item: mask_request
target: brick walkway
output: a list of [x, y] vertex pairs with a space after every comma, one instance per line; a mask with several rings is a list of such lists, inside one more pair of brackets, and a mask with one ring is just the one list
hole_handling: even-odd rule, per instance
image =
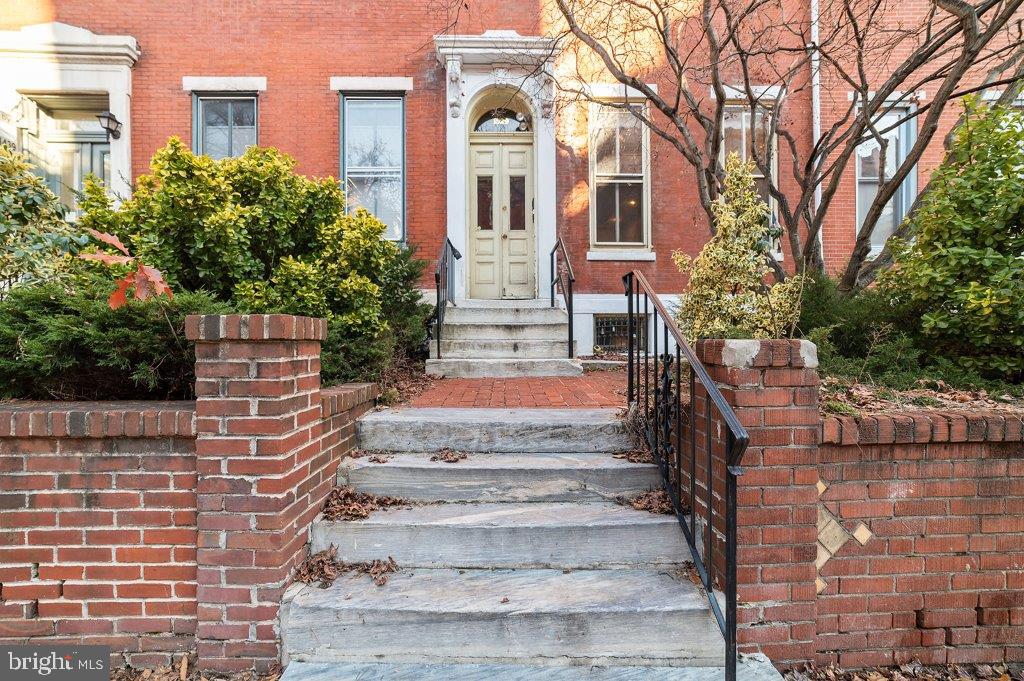
[[440, 379], [408, 403], [412, 407], [464, 407], [518, 408], [523, 407], [556, 408], [587, 407], [592, 408], [625, 406], [626, 371], [596, 371], [573, 377], [552, 377]]

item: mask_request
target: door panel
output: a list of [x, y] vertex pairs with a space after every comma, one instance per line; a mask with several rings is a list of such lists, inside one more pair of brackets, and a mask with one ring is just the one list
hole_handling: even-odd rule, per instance
[[529, 144], [471, 144], [470, 191], [470, 235], [472, 260], [470, 264], [470, 295], [475, 298], [494, 299], [509, 298], [513, 299], [532, 298], [536, 295], [536, 275], [535, 232], [533, 210], [532, 150]]
[[496, 299], [501, 297], [500, 252], [501, 223], [499, 207], [500, 200], [494, 189], [500, 189], [499, 161], [500, 148], [496, 145], [472, 145], [471, 150], [470, 187], [470, 219], [474, 222], [469, 226], [470, 250], [472, 257], [470, 265], [470, 295], [477, 298]]

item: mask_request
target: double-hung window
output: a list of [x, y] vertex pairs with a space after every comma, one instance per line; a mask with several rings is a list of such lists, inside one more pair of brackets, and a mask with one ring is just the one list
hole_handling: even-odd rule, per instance
[[257, 97], [253, 94], [233, 93], [229, 95], [207, 94], [196, 94], [194, 98], [194, 148], [197, 153], [207, 155], [215, 159], [239, 156], [249, 147], [258, 143], [257, 127], [258, 115]]
[[[910, 112], [908, 109], [895, 109], [879, 117], [875, 124], [880, 137], [886, 141], [884, 159], [880, 141], [874, 136], [857, 146], [857, 223], [859, 231], [870, 208], [874, 202], [880, 185], [890, 179], [904, 162], [916, 138], [914, 119], [905, 120]], [[881, 251], [885, 243], [902, 221], [913, 202], [916, 192], [916, 169], [911, 171], [891, 199], [885, 206], [871, 234], [871, 253], [875, 255]]]
[[649, 242], [649, 192], [648, 133], [643, 123], [629, 110], [594, 104], [590, 111], [591, 205], [592, 242], [597, 246], [645, 247]]
[[405, 164], [404, 97], [398, 96], [364, 96], [343, 94], [341, 98], [341, 120], [342, 144], [341, 173], [349, 210], [361, 207], [373, 214], [387, 226], [385, 238], [401, 241], [405, 232], [405, 190], [404, 186]]
[[[769, 217], [773, 225], [777, 223], [777, 205], [770, 192], [770, 188], [777, 179], [777, 156], [776, 141], [771, 135], [770, 115], [768, 111], [758, 110], [752, 113], [748, 105], [726, 105], [723, 115], [723, 163], [729, 154], [736, 154], [741, 161], [750, 161], [756, 190], [761, 199], [770, 209]], [[781, 242], [776, 240], [772, 249], [772, 255], [777, 259], [782, 259]], [[766, 175], [756, 161], [767, 166], [770, 175]]]
[[[723, 160], [730, 154], [736, 154], [740, 161], [752, 161], [752, 172], [758, 194], [771, 210], [774, 218], [776, 206], [769, 189], [777, 174], [776, 154], [774, 140], [769, 140], [770, 130], [770, 114], [766, 111], [758, 111], [752, 115], [749, 106], [728, 105], [725, 109], [723, 123]], [[770, 175], [766, 176], [754, 161], [755, 157], [754, 152], [756, 148], [756, 159], [767, 165]]]

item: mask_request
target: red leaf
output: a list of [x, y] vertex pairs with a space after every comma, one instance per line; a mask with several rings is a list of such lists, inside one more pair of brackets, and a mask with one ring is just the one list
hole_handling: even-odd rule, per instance
[[132, 284], [135, 277], [134, 272], [117, 281], [118, 286], [116, 290], [112, 293], [108, 299], [108, 305], [113, 311], [127, 303], [126, 294], [127, 290]]
[[173, 299], [173, 294], [170, 288], [164, 280], [161, 272], [157, 269], [140, 263], [138, 273], [139, 277], [146, 280], [146, 287], [152, 290], [146, 292], [149, 295], [159, 295], [164, 294]]
[[93, 229], [86, 230], [95, 238], [114, 247], [126, 255], [130, 255], [128, 250], [116, 236], [98, 231]]
[[129, 264], [135, 259], [128, 256], [117, 255], [100, 252], [95, 253], [83, 253], [79, 254], [79, 258], [86, 260], [95, 260], [109, 265], [112, 264]]

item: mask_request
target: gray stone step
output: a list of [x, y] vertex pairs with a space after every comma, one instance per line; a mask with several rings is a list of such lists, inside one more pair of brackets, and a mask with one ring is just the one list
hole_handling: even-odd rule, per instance
[[520, 323], [497, 324], [491, 323], [452, 323], [447, 317], [442, 335], [442, 340], [550, 340], [555, 341], [568, 339], [568, 326], [566, 322], [524, 324]]
[[[336, 662], [330, 663], [292, 662], [287, 668], [280, 681], [474, 681], [489, 680], [512, 681], [722, 681], [725, 671], [720, 667], [618, 666], [554, 666], [491, 664], [355, 663]], [[783, 677], [763, 655], [742, 655], [737, 671], [738, 681], [782, 681]]]
[[562, 359], [509, 359], [427, 359], [426, 364], [426, 373], [431, 376], [457, 378], [549, 376], [570, 376], [582, 374], [582, 365], [578, 360]]
[[355, 521], [314, 521], [311, 533], [313, 553], [336, 545], [339, 559], [348, 562], [364, 562], [391, 556], [402, 566], [434, 568], [589, 568], [667, 566], [682, 564], [690, 555], [675, 515], [656, 515], [611, 502], [585, 503], [483, 503], [426, 505], [373, 512], [368, 518]]
[[567, 323], [568, 319], [567, 313], [563, 309], [547, 307], [475, 307], [457, 306], [447, 308], [445, 312], [445, 324], [473, 323], [480, 324], [522, 324], [545, 323]]
[[632, 449], [631, 440], [616, 409], [491, 409], [401, 408], [367, 413], [356, 422], [359, 448], [403, 452], [421, 452], [426, 446], [437, 451], [445, 447], [468, 452], [515, 453], [578, 453], [616, 452]]
[[[564, 336], [561, 340], [528, 340], [494, 339], [458, 340], [442, 339], [441, 346], [442, 357], [446, 359], [479, 359], [502, 358], [541, 359], [549, 358], [556, 359], [568, 358], [567, 341]], [[436, 358], [437, 348], [436, 342], [429, 345], [430, 358]]]
[[281, 626], [284, 649], [291, 660], [306, 661], [469, 663], [594, 664], [702, 666], [719, 666], [724, 655], [723, 639], [700, 591], [690, 582], [662, 571], [632, 570], [563, 571], [559, 570], [405, 570], [392, 575], [386, 586], [378, 587], [365, 575], [343, 576], [325, 591], [310, 585], [297, 590], [283, 609]]
[[490, 454], [474, 453], [458, 463], [430, 462], [431, 453], [403, 453], [392, 455], [385, 463], [373, 463], [366, 458], [346, 459], [339, 471], [339, 484], [352, 485], [360, 491], [421, 501], [537, 502], [542, 501], [592, 501], [622, 495], [634, 494], [660, 486], [660, 476], [655, 465], [631, 463], [606, 453]]

